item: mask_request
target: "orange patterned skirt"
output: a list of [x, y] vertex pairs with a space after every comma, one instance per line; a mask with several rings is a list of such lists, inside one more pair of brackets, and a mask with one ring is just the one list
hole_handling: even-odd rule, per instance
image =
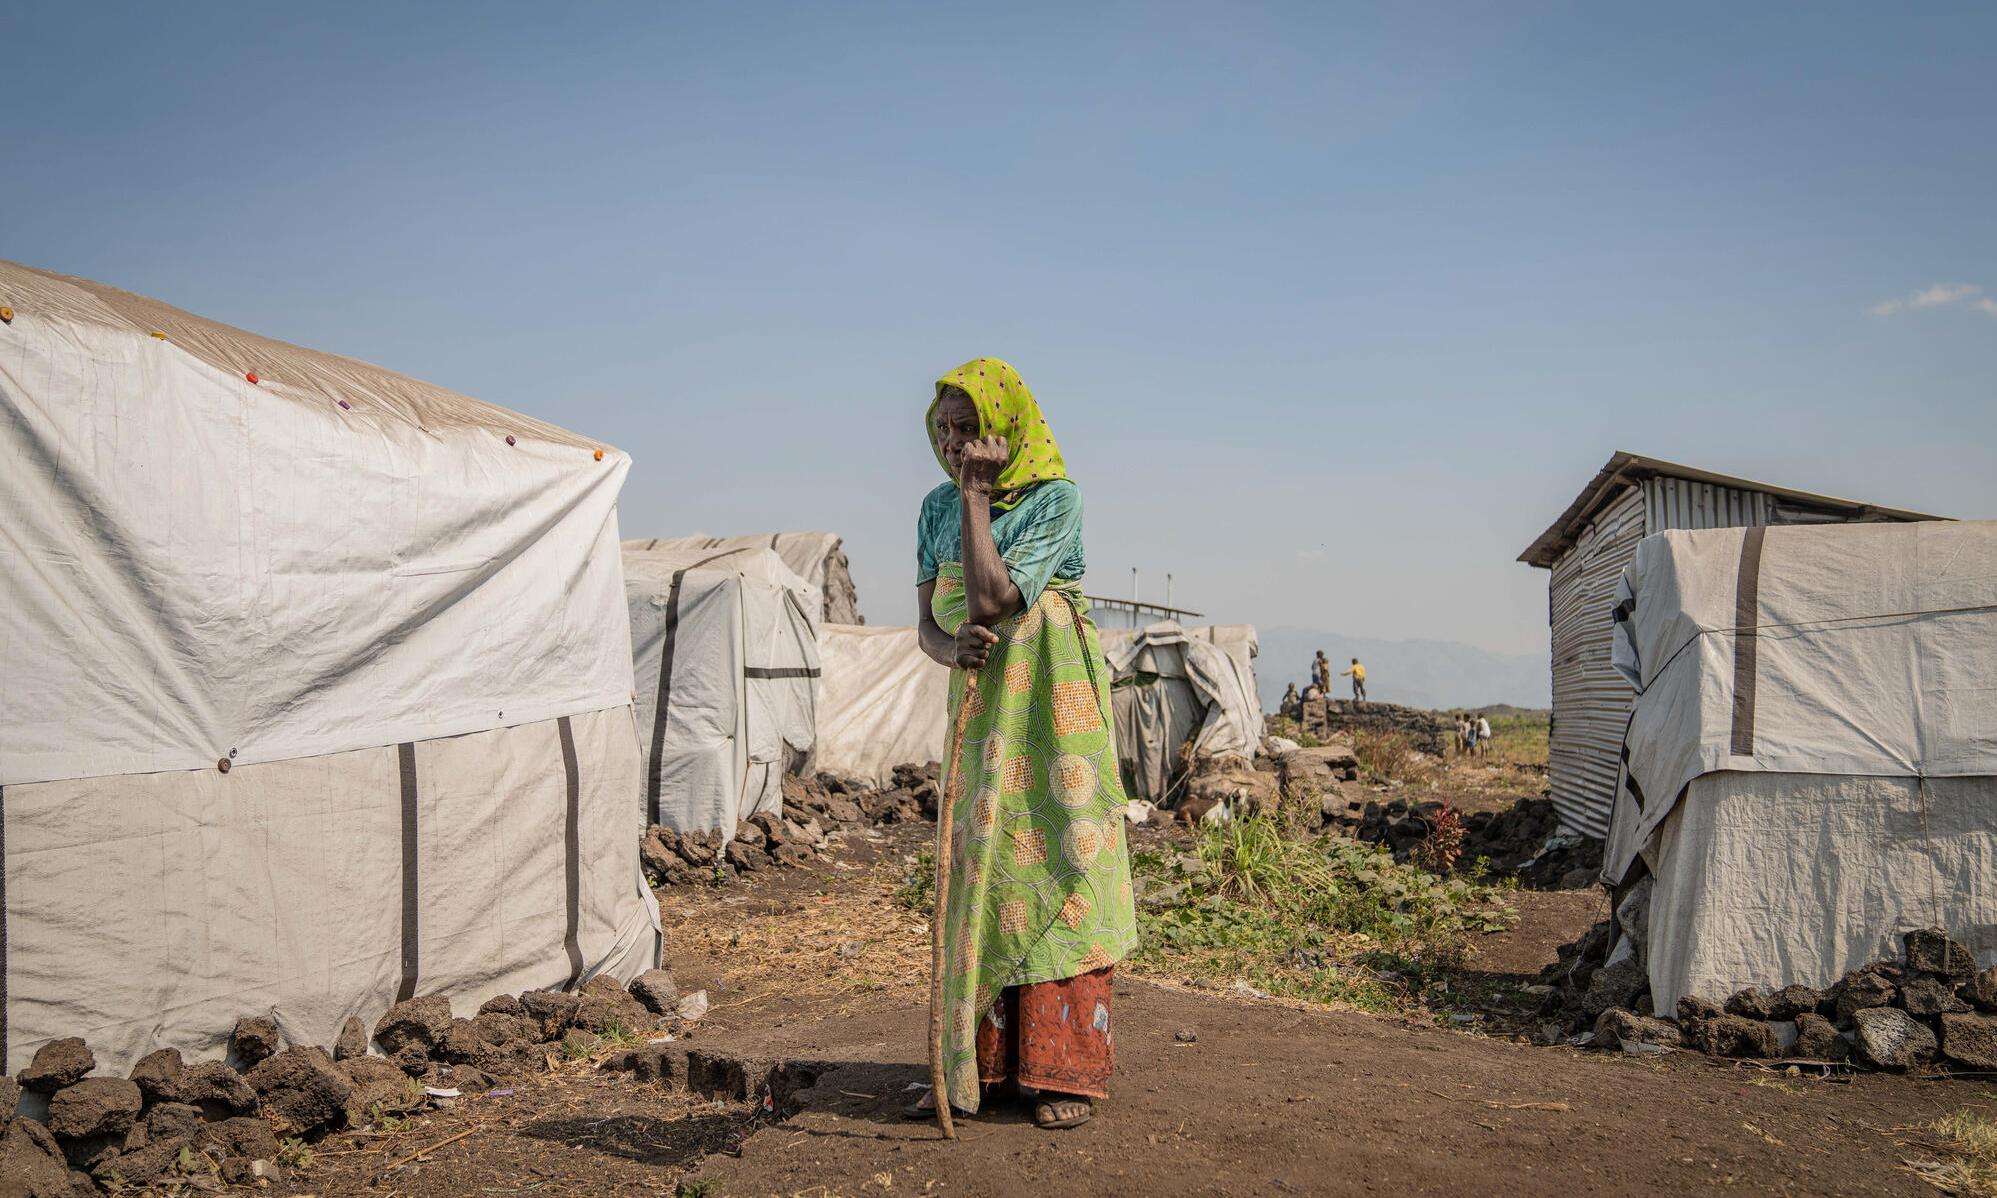
[[976, 1055], [980, 1081], [991, 1084], [1013, 1078], [1021, 1086], [1063, 1094], [1105, 1099], [1113, 1058], [1110, 1015], [1113, 965], [1068, 978], [1006, 988], [976, 1025]]

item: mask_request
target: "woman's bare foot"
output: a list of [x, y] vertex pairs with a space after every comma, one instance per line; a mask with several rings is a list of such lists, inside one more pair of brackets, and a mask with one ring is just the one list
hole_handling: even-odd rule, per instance
[[[925, 1089], [922, 1095], [916, 1100], [903, 1108], [903, 1117], [912, 1121], [934, 1120], [936, 1108], [933, 1089]], [[959, 1117], [970, 1118], [973, 1113], [953, 1104], [952, 1113]]]
[[1089, 1121], [1093, 1115], [1093, 1102], [1087, 1097], [1059, 1095], [1043, 1091], [1034, 1111], [1034, 1119], [1037, 1126], [1045, 1130], [1057, 1130], [1077, 1127]]

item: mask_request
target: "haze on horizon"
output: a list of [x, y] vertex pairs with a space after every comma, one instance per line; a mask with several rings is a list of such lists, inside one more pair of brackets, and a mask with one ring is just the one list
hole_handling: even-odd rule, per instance
[[1087, 500], [1090, 589], [1123, 596], [1135, 565], [1154, 600], [1169, 569], [1176, 599], [1216, 620], [1544, 652], [1546, 576], [1512, 561], [1616, 448], [1792, 486], [1961, 517], [1997, 517], [1997, 157], [1988, 152], [1997, 10], [1839, 6], [1783, 11], [1700, 4], [1621, 11], [1574, 5], [1296, 6], [343, 6], [333, 11], [219, 3], [167, 9], [16, 7], [0, 15], [0, 69], [11, 82], [0, 160], [9, 193], [0, 256], [116, 284], [258, 332], [366, 359], [604, 438], [636, 459], [620, 512], [624, 536], [827, 527], [844, 535], [870, 621], [910, 618], [915, 505], [939, 476], [919, 423], [934, 377], [981, 353], [1012, 360], [1041, 399]]

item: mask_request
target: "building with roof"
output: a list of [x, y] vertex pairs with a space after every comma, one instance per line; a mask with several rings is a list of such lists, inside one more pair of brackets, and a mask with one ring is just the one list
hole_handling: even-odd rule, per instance
[[1942, 517], [1771, 485], [1621, 451], [1614, 453], [1568, 507], [1517, 559], [1549, 572], [1552, 702], [1549, 754], [1550, 794], [1565, 828], [1596, 837], [1606, 837], [1634, 689], [1610, 664], [1617, 582], [1643, 537], [1666, 530], [1841, 523], [1926, 521]]

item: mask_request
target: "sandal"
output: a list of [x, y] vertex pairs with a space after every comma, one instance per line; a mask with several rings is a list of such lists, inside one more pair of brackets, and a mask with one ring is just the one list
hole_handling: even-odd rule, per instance
[[1034, 1117], [1035, 1125], [1044, 1130], [1058, 1130], [1075, 1128], [1089, 1121], [1093, 1115], [1093, 1102], [1087, 1097], [1070, 1096], [1066, 1097], [1045, 1097], [1035, 1106]]

